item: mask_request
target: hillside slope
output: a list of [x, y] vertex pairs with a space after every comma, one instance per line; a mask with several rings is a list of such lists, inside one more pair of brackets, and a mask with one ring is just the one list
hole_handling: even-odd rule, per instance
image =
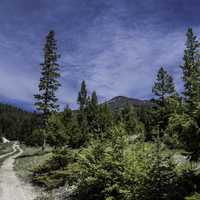
[[23, 125], [30, 125], [29, 121], [30, 122], [34, 116], [34, 114], [30, 112], [25, 111], [21, 109], [11, 105], [5, 104], [0, 103], [0, 139], [3, 135], [6, 139], [13, 140], [20, 139], [22, 132], [23, 134], [22, 129], [25, 128]]
[[114, 111], [118, 110], [128, 105], [130, 105], [136, 107], [151, 108], [155, 106], [151, 101], [147, 100], [142, 100], [133, 98], [129, 98], [124, 96], [119, 96], [115, 97], [108, 101], [107, 102], [111, 110]]

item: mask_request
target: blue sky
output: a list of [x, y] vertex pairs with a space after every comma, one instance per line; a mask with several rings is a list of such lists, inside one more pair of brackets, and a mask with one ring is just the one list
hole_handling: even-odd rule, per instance
[[82, 0], [0, 0], [0, 101], [17, 104], [28, 109], [33, 108], [34, 99], [33, 94], [37, 93], [37, 87], [40, 74], [40, 65], [43, 54], [42, 50], [47, 32], [51, 29], [55, 30], [59, 50], [62, 56], [60, 60], [62, 75], [61, 81], [62, 85], [58, 93], [59, 101], [62, 106], [68, 103], [74, 108], [81, 81], [86, 80], [89, 92], [96, 90], [101, 100], [107, 100], [118, 95], [122, 95], [136, 98], [147, 99], [152, 97], [151, 90], [156, 73], [160, 66], [164, 66], [173, 76], [177, 85], [177, 89], [181, 91], [181, 73], [180, 66], [182, 62], [186, 30], [190, 25], [198, 36], [200, 32], [200, 4], [199, 0]]

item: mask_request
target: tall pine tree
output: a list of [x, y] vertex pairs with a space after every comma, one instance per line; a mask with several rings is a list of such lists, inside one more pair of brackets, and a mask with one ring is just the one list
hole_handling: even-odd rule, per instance
[[175, 87], [174, 82], [173, 84], [173, 79], [163, 67], [161, 67], [158, 72], [156, 81], [152, 90], [155, 95], [159, 98], [157, 101], [158, 105], [156, 114], [158, 115], [156, 118], [156, 122], [159, 126], [160, 136], [162, 136], [164, 130], [167, 125], [168, 121], [166, 105], [166, 97], [172, 96], [176, 94]]
[[158, 72], [156, 81], [153, 88], [153, 92], [157, 97], [158, 95], [161, 105], [164, 105], [164, 101], [166, 96], [169, 96], [175, 94], [175, 87], [173, 81], [173, 79], [163, 67], [161, 67]]
[[100, 128], [100, 107], [99, 107], [97, 95], [95, 91], [93, 91], [91, 97], [88, 102], [87, 113], [87, 117], [89, 129], [89, 132], [91, 136], [97, 137], [101, 131]]
[[47, 36], [46, 38], [46, 42], [43, 50], [44, 52], [44, 60], [42, 64], [41, 65], [42, 67], [41, 72], [41, 76], [39, 84], [39, 94], [34, 95], [34, 96], [36, 100], [36, 104], [35, 102], [36, 109], [42, 113], [42, 127], [44, 130], [44, 138], [43, 136], [44, 141], [43, 148], [45, 145], [46, 123], [49, 115], [50, 113], [58, 110], [59, 106], [57, 103], [58, 99], [56, 97], [56, 92], [59, 88], [60, 84], [58, 79], [60, 76], [59, 64], [57, 62], [60, 56], [57, 52], [57, 48], [54, 31], [50, 31]]
[[82, 144], [86, 143], [85, 142], [88, 138], [88, 129], [87, 112], [88, 100], [87, 89], [85, 81], [83, 80], [81, 84], [81, 88], [78, 94], [77, 102], [79, 105], [79, 110], [77, 116], [77, 118], [81, 133], [81, 139], [80, 139]]
[[184, 51], [184, 55], [183, 59], [184, 63], [181, 67], [183, 71], [183, 78], [182, 76], [184, 83], [184, 98], [186, 105], [186, 109], [189, 114], [190, 114], [194, 111], [196, 104], [196, 102], [200, 100], [199, 92], [200, 92], [199, 88], [200, 86], [200, 80], [199, 61], [199, 50], [198, 50], [200, 45], [198, 41], [191, 28], [189, 28], [187, 32], [187, 34], [186, 47]]
[[80, 107], [80, 111], [84, 111], [85, 107], [86, 109], [87, 103], [87, 90], [85, 81], [83, 80], [81, 84], [81, 88], [79, 92], [77, 101]]
[[110, 132], [110, 128], [112, 127], [113, 123], [113, 116], [111, 111], [110, 110], [109, 106], [107, 102], [104, 102], [106, 103], [100, 105], [100, 116], [99, 125], [102, 133]]
[[145, 190], [146, 188], [145, 194], [145, 198], [143, 199], [154, 200], [169, 200], [174, 199], [174, 193], [172, 192], [174, 188], [174, 184], [176, 175], [175, 169], [175, 165], [171, 157], [171, 155], [167, 155], [165, 151], [165, 153], [163, 153], [161, 140], [158, 133], [156, 140], [155, 141], [155, 149], [154, 147], [151, 157], [152, 155], [152, 160], [151, 162], [152, 164], [149, 171], [147, 173], [147, 177], [148, 177], [145, 183]]

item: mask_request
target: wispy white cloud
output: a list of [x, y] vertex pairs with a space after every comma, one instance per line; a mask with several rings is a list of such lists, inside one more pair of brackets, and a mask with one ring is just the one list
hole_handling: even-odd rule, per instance
[[[58, 92], [58, 95], [61, 105], [68, 104], [75, 106], [78, 91], [82, 80], [86, 80], [89, 92], [96, 90], [101, 99], [108, 99], [118, 95], [124, 95], [137, 98], [150, 98], [152, 85], [157, 71], [160, 66], [165, 66], [173, 76], [180, 91], [182, 86], [181, 78], [181, 71], [179, 67], [182, 62], [186, 28], [190, 22], [193, 26], [196, 33], [200, 36], [200, 27], [196, 22], [196, 15], [192, 18], [189, 14], [191, 10], [181, 5], [174, 3], [165, 3], [155, 0], [150, 0], [149, 4], [143, 1], [137, 0], [131, 1], [127, 0], [123, 1], [114, 0], [104, 1], [105, 0], [91, 1], [73, 0], [61, 1], [57, 0], [50, 3], [47, 1], [38, 1], [38, 4], [33, 2], [31, 6], [24, 0], [20, 0], [21, 4], [10, 4], [5, 1], [0, 10], [0, 22], [2, 22], [2, 31], [0, 34], [0, 96], [34, 104], [33, 94], [37, 93], [37, 87], [39, 79], [40, 67], [39, 65], [42, 60], [42, 51], [45, 35], [50, 28], [56, 29], [59, 48], [62, 55], [60, 62], [61, 66], [62, 78], [61, 77], [62, 86]], [[12, 11], [13, 15], [6, 15]], [[2, 21], [5, 16], [7, 21]], [[180, 17], [184, 16], [184, 20]]]
[[1, 95], [5, 97], [5, 98], [16, 99], [20, 101], [33, 102], [33, 95], [36, 91], [34, 86], [37, 84], [35, 77], [31, 77], [31, 74], [23, 73], [23, 72], [7, 68], [8, 69], [4, 69], [0, 68], [0, 76], [1, 74], [0, 83], [0, 87]]
[[[85, 79], [89, 86], [90, 90], [96, 90], [99, 95], [108, 99], [118, 95], [124, 95], [139, 98], [148, 98], [153, 94], [151, 94], [154, 78], [159, 67], [165, 66], [174, 77], [179, 89], [181, 88], [180, 73], [180, 63], [181, 65], [186, 33], [181, 30], [176, 30], [167, 34], [160, 33], [160, 30], [142, 31], [138, 28], [128, 29], [124, 27], [117, 21], [111, 21], [104, 16], [103, 24], [95, 23], [88, 32], [87, 39], [80, 42], [78, 56], [76, 53], [67, 60], [75, 65], [78, 63], [82, 63], [82, 70], [85, 70], [87, 76], [84, 76], [84, 72], [82, 73], [74, 70], [74, 73], [78, 75], [79, 79]], [[66, 78], [71, 76], [68, 70]]]

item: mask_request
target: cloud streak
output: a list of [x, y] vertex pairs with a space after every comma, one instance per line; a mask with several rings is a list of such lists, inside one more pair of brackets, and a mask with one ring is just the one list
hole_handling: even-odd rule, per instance
[[194, 0], [190, 2], [183, 0], [172, 1], [172, 0], [163, 1], [155, 0], [144, 1], [134, 0], [96, 0], [92, 1], [72, 0], [57, 0], [53, 1], [39, 0], [27, 2], [26, 0], [2, 0], [0, 11], [0, 21], [1, 25], [0, 40], [0, 97], [4, 102], [5, 99], [13, 99], [17, 102], [25, 102], [31, 106], [34, 102], [33, 96], [37, 91], [40, 69], [39, 65], [42, 61], [42, 50], [45, 36], [50, 29], [54, 29], [57, 34], [58, 46], [62, 56], [60, 61], [62, 76], [61, 80], [62, 86], [58, 93], [59, 100], [62, 107], [67, 103], [74, 107], [76, 106], [76, 99], [80, 84], [83, 79], [87, 81], [89, 92], [96, 90], [98, 94], [103, 100], [111, 98], [117, 95], [124, 95], [132, 97], [145, 99], [152, 97], [151, 90], [156, 73], [160, 66], [165, 66], [174, 77], [179, 91], [182, 87], [180, 66], [182, 59], [185, 40], [185, 33], [186, 29], [189, 25], [194, 27], [196, 33], [200, 36], [200, 27], [197, 19], [200, 3]]

